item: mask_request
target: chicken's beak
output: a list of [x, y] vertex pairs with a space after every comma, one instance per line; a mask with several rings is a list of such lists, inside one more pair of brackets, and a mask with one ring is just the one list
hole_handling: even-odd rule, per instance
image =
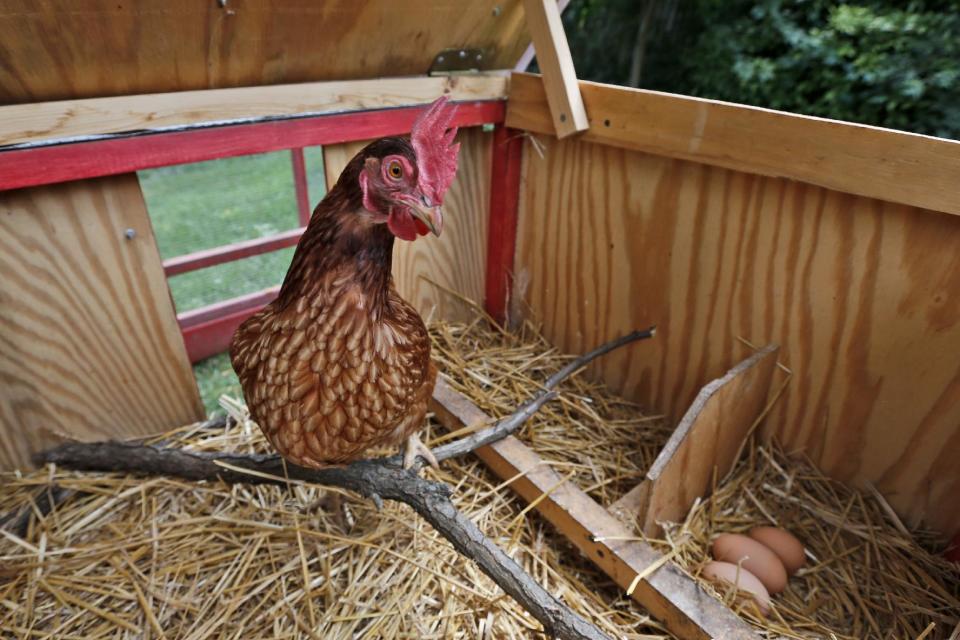
[[413, 216], [420, 221], [436, 236], [440, 236], [442, 230], [443, 222], [442, 211], [440, 205], [434, 205], [425, 198], [421, 198], [419, 202], [408, 202], [407, 204]]

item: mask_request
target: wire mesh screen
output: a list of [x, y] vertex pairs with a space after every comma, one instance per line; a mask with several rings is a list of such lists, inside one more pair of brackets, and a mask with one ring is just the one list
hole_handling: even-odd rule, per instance
[[[298, 227], [298, 213], [290, 151], [268, 153], [141, 171], [139, 177], [156, 235], [161, 255], [164, 260], [201, 250], [271, 235]], [[183, 312], [244, 294], [255, 292], [280, 283], [292, 258], [293, 247], [170, 277], [169, 282], [177, 312]], [[325, 187], [321, 147], [305, 149], [309, 196], [312, 207], [324, 195]]]

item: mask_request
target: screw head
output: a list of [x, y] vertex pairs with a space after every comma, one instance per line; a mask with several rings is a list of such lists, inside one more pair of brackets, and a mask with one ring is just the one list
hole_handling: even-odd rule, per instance
[[443, 55], [441, 55], [437, 57], [437, 62], [440, 63], [444, 62], [445, 58]]
[[492, 13], [494, 17], [499, 17], [502, 13], [502, 7], [499, 5], [495, 5], [493, 8]]
[[462, 60], [463, 59], [467, 57], [467, 52], [464, 50], [460, 50], [459, 52], [459, 56]]
[[127, 228], [124, 233], [124, 236], [129, 240], [134, 239], [136, 236], [136, 230], [132, 228]]

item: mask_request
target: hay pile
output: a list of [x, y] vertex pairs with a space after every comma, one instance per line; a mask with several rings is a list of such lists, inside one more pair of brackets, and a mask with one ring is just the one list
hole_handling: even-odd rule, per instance
[[[354, 525], [346, 532], [336, 518], [322, 509], [306, 510], [326, 492], [310, 486], [246, 486], [47, 469], [25, 474], [5, 474], [0, 482], [0, 515], [23, 508], [51, 483], [75, 493], [21, 539], [6, 531], [0, 540], [0, 636], [98, 639], [138, 637], [155, 638], [517, 638], [532, 638], [540, 625], [405, 506], [388, 502], [379, 514], [370, 501], [347, 498]], [[535, 516], [521, 517], [524, 503], [474, 458], [447, 461], [435, 477], [454, 486], [456, 504], [542, 584], [615, 638], [669, 638], [607, 579]], [[667, 437], [661, 422], [642, 417], [636, 407], [579, 378], [562, 385], [563, 401], [554, 401], [527, 427], [536, 448], [600, 497], [610, 500], [631, 486], [657, 453], [648, 436]], [[537, 388], [537, 384], [568, 361], [541, 340], [499, 336], [477, 326], [439, 325], [434, 330], [437, 358], [491, 414], [506, 414]], [[196, 424], [161, 436], [170, 445], [195, 450], [266, 452], [265, 442], [255, 425], [231, 422], [225, 427], [207, 430]], [[424, 441], [434, 443], [442, 433], [431, 421]]]
[[[309, 486], [246, 486], [46, 469], [24, 474], [3, 474], [0, 489], [0, 516], [30, 508], [55, 486], [68, 495], [48, 517], [33, 519], [25, 537], [4, 531], [0, 544], [0, 637], [104, 638], [531, 638], [539, 625], [405, 506], [389, 503], [378, 513], [370, 502], [347, 496], [353, 522], [347, 531], [338, 517], [314, 506], [328, 491]], [[768, 637], [826, 638], [869, 637], [917, 638], [935, 621], [925, 638], [947, 638], [957, 617], [958, 581], [948, 565], [920, 548], [891, 521], [876, 498], [855, 493], [769, 447], [751, 447], [714, 497], [699, 504], [684, 523], [668, 526], [666, 540], [652, 541], [695, 576], [706, 560], [712, 535], [772, 521], [796, 532], [816, 558], [776, 601], [776, 616], [756, 621]], [[671, 637], [534, 513], [524, 514], [524, 503], [472, 457], [446, 462], [434, 477], [454, 486], [457, 505], [549, 590], [614, 638], [654, 640]], [[533, 418], [519, 435], [561, 473], [579, 484], [599, 502], [608, 505], [638, 482], [670, 434], [665, 424], [599, 386], [578, 377], [561, 385], [562, 395]], [[457, 388], [493, 417], [505, 415], [538, 389], [538, 384], [568, 361], [528, 327], [518, 335], [503, 335], [476, 323], [434, 325], [434, 356]], [[157, 438], [191, 450], [261, 452], [267, 449], [258, 428], [243, 419], [213, 429], [194, 424]], [[434, 445], [450, 437], [431, 421], [423, 438]]]
[[790, 579], [786, 592], [772, 598], [772, 613], [768, 619], [758, 619], [749, 603], [729, 592], [720, 594], [746, 618], [763, 627], [769, 637], [858, 639], [862, 638], [943, 639], [960, 637], [960, 568], [930, 550], [941, 546], [935, 535], [923, 530], [909, 531], [877, 492], [856, 490], [824, 476], [810, 463], [795, 457], [789, 458], [775, 443], [751, 446], [713, 496], [693, 508], [684, 523], [666, 526], [666, 541], [652, 541], [659, 549], [677, 551], [676, 561], [695, 576], [710, 559], [709, 542], [723, 532], [743, 533], [760, 524], [779, 525], [795, 533], [807, 547], [807, 566]]

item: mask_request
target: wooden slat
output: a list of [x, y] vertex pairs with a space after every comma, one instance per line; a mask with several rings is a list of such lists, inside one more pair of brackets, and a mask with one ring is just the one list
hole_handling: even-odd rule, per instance
[[[314, 117], [271, 121], [134, 136], [58, 145], [0, 150], [0, 191], [134, 171], [150, 168], [286, 149], [301, 146], [338, 144], [355, 140], [407, 134], [423, 107], [404, 107], [394, 109], [333, 114]], [[503, 101], [458, 103], [454, 126], [466, 127], [502, 121], [505, 109]]]
[[[502, 479], [512, 479], [520, 473], [525, 474], [509, 484], [527, 503], [539, 499], [536, 509], [585, 555], [598, 566], [621, 588], [627, 589], [638, 574], [660, 559], [660, 554], [644, 543], [629, 539], [635, 535], [574, 484], [561, 478], [532, 450], [513, 436], [477, 451], [477, 455]], [[645, 607], [673, 633], [684, 640], [714, 638], [728, 640], [757, 638], [756, 634], [728, 608], [700, 588], [693, 579], [668, 562], [639, 583], [631, 596]], [[438, 380], [431, 403], [431, 409], [449, 430], [489, 423], [490, 419], [466, 397], [454, 391], [441, 376]]]
[[254, 293], [217, 303], [179, 315], [178, 320], [181, 327], [184, 342], [190, 362], [195, 363], [215, 355], [228, 351], [232, 337], [242, 322], [259, 311], [267, 304], [275, 299], [279, 292], [280, 287], [276, 286]]
[[503, 322], [506, 318], [512, 285], [513, 267], [516, 245], [518, 210], [520, 196], [523, 140], [520, 132], [498, 125], [493, 138], [487, 256], [484, 303], [487, 313], [498, 322]]
[[177, 315], [177, 321], [183, 331], [238, 312], [261, 308], [276, 298], [280, 290], [280, 284], [253, 293], [242, 295], [181, 313]]
[[555, 133], [560, 138], [587, 130], [589, 125], [572, 58], [556, 0], [524, 0], [524, 8], [527, 25], [532, 36], [538, 65], [543, 74], [543, 82]]
[[312, 213], [309, 190], [304, 149], [301, 147], [291, 149], [291, 156], [292, 172], [298, 209], [298, 219], [300, 226], [305, 227], [308, 225]]
[[240, 259], [274, 251], [296, 245], [305, 228], [298, 228], [270, 236], [220, 246], [187, 254], [166, 260], [163, 264], [165, 273], [168, 277]]
[[142, 0], [118, 3], [112, 0], [5, 0], [0, 6], [0, 104], [291, 83], [418, 75], [427, 73], [437, 53], [449, 47], [468, 47], [484, 49], [483, 69], [511, 68], [528, 43], [520, 0], [476, 0], [471, 2], [424, 0], [387, 1], [316, 0]]
[[131, 132], [155, 132], [202, 126], [219, 126], [271, 119], [306, 117], [364, 110], [415, 106], [429, 103], [445, 93], [453, 101], [479, 101], [505, 99], [508, 79], [504, 74], [455, 77], [418, 77], [295, 84], [229, 89], [190, 91], [48, 102], [0, 107], [0, 146], [30, 143], [87, 139], [93, 136]]
[[949, 507], [960, 493], [960, 358], [960, 281], [960, 217], [845, 194], [793, 181], [764, 177], [597, 144], [540, 137], [546, 148], [543, 159], [526, 144], [514, 293], [529, 320], [540, 323], [548, 340], [567, 352], [579, 352], [640, 326], [658, 325], [658, 339], [636, 355], [612, 354], [590, 370], [626, 396], [678, 419], [704, 383], [723, 374], [732, 362], [749, 354], [738, 335], [758, 344], [781, 344], [780, 360], [793, 371], [793, 379], [767, 419], [764, 434], [777, 436], [790, 451], [804, 451], [828, 473], [849, 483], [873, 482], [910, 523], [924, 520], [947, 535], [960, 527], [960, 511]]
[[[892, 130], [715, 101], [581, 81], [579, 86], [591, 120], [590, 130], [582, 134], [582, 140], [670, 157], [685, 159], [765, 176], [786, 177], [844, 192], [960, 215], [960, 142]], [[555, 133], [543, 81], [534, 74], [513, 74], [506, 126], [549, 135]]]
[[[476, 317], [477, 310], [430, 283], [434, 282], [480, 305], [484, 298], [490, 189], [491, 185], [491, 146], [493, 135], [477, 128], [461, 129], [458, 138], [461, 143], [457, 176], [445, 198], [444, 205], [444, 227], [441, 237], [427, 236], [411, 242], [397, 240], [394, 249], [393, 274], [399, 293], [416, 307], [424, 318], [444, 318], [468, 321]], [[359, 142], [323, 148], [327, 185], [334, 185], [345, 165], [367, 143]]]
[[[2, 193], [0, 197], [0, 375], [0, 469], [30, 466], [30, 454], [49, 444], [52, 433], [88, 440], [145, 435], [203, 419], [203, 410], [174, 314], [157, 247], [136, 176], [126, 176]], [[125, 237], [127, 228], [136, 231], [132, 240]]]
[[[709, 383], [702, 388], [646, 475], [638, 490], [645, 498], [645, 507], [637, 514], [643, 516], [642, 529], [647, 536], [656, 537], [661, 533], [660, 521], [682, 522], [696, 498], [708, 496], [712, 481], [721, 481], [732, 468], [746, 436], [764, 409], [775, 367], [779, 347], [768, 346], [739, 364], [722, 377]], [[629, 508], [630, 498], [610, 506], [613, 512], [624, 507]]]

